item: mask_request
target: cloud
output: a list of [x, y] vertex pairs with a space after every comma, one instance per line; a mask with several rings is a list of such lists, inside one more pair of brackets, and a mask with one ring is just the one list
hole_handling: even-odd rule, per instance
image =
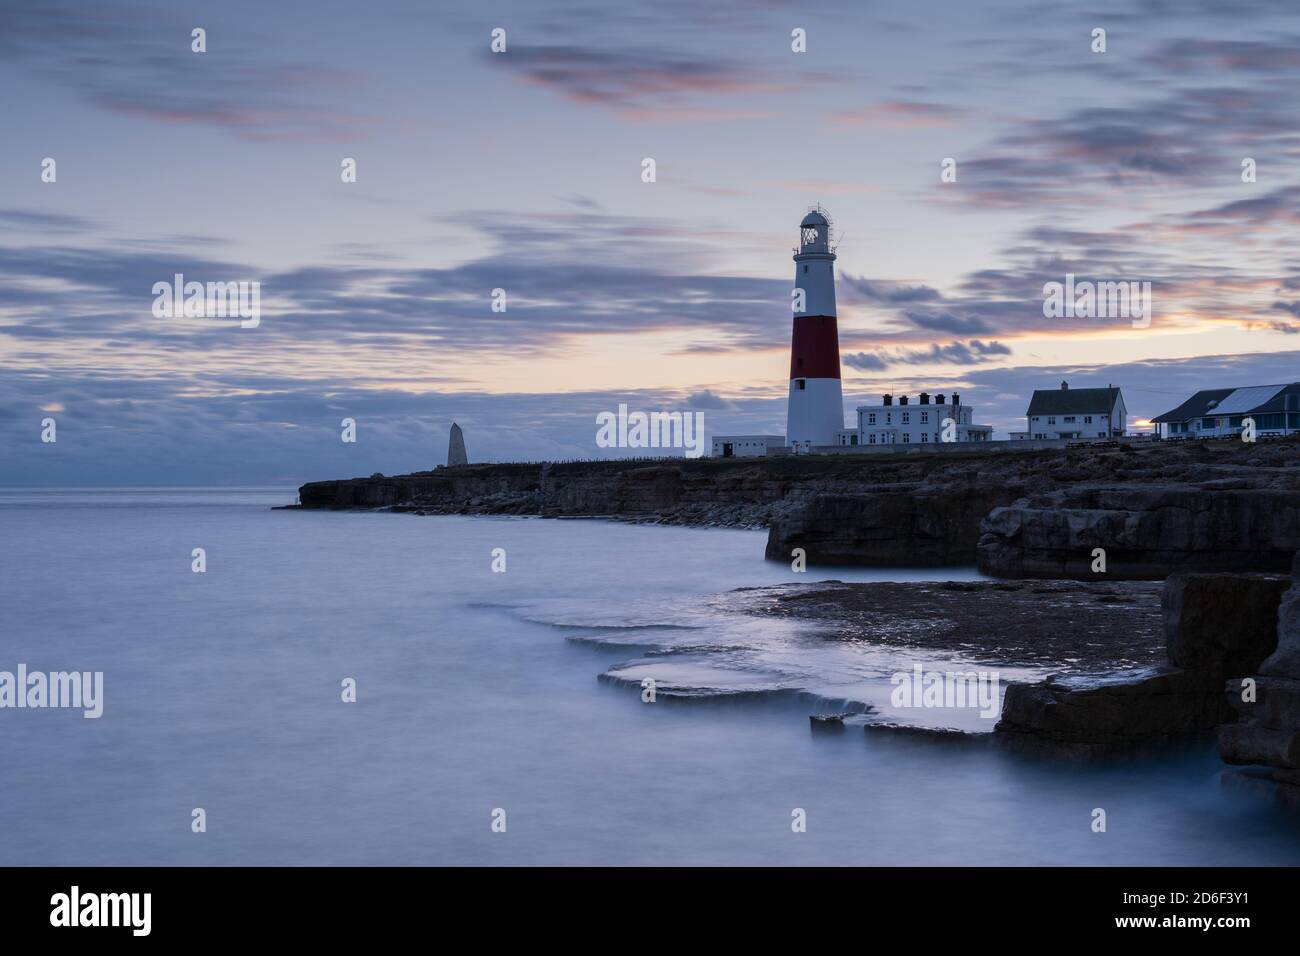
[[693, 393], [688, 396], [686, 403], [691, 409], [707, 409], [724, 410], [732, 408], [733, 404], [715, 393], [709, 389], [704, 389]]
[[963, 111], [956, 108], [940, 104], [912, 101], [894, 100], [883, 101], [852, 109], [832, 111], [829, 115], [829, 120], [833, 125], [856, 126], [879, 129], [933, 129], [950, 127], [956, 124]]
[[0, 230], [28, 233], [69, 233], [83, 231], [91, 227], [92, 221], [84, 217], [64, 214], [8, 208], [0, 209]]
[[783, 77], [772, 71], [748, 67], [716, 55], [698, 56], [683, 52], [667, 52], [644, 49], [602, 49], [572, 45], [511, 46], [507, 54], [483, 54], [518, 74], [524, 82], [554, 91], [571, 102], [608, 108], [636, 118], [652, 118], [661, 114], [668, 118], [705, 120], [770, 116], [768, 109], [703, 106], [691, 102], [700, 98], [768, 95], [791, 91], [807, 84], [828, 82], [829, 77], [809, 71]]
[[947, 310], [937, 311], [928, 311], [908, 309], [901, 313], [911, 325], [921, 330], [963, 334], [993, 332], [993, 327], [984, 319], [969, 315], [963, 316]]
[[1202, 75], [1209, 69], [1260, 75], [1292, 72], [1300, 67], [1300, 33], [1267, 40], [1243, 40], [1216, 38], [1184, 38], [1168, 41], [1155, 56], [1155, 64], [1169, 72]]
[[879, 192], [880, 187], [874, 183], [856, 182], [846, 182], [830, 180], [782, 180], [764, 184], [805, 196], [812, 195], [848, 195]]
[[989, 361], [995, 357], [1011, 355], [1011, 349], [1001, 342], [972, 339], [966, 342], [956, 341], [941, 345], [934, 343], [927, 349], [909, 349], [879, 350], [873, 353], [862, 352], [845, 355], [842, 360], [851, 367], [866, 371], [879, 371], [895, 365], [976, 365]]
[[844, 289], [849, 292], [847, 300], [892, 305], [910, 303], [938, 301], [943, 298], [940, 292], [932, 287], [885, 280], [874, 280], [848, 274], [838, 276], [837, 287], [842, 297]]
[[[512, 355], [561, 346], [570, 336], [679, 331], [688, 347], [690, 335], [707, 333], [713, 347], [766, 347], [788, 335], [788, 283], [778, 280], [693, 272], [708, 259], [709, 246], [682, 240], [683, 225], [672, 221], [588, 213], [526, 216], [477, 211], [448, 217], [461, 224], [472, 221], [496, 249], [488, 257], [445, 268], [398, 268], [381, 260], [340, 267], [311, 266], [275, 272], [211, 254], [208, 245], [80, 245], [0, 246], [0, 337], [19, 347], [57, 339], [93, 352], [112, 346], [171, 349], [232, 347], [229, 324], [204, 320], [158, 320], [151, 315], [153, 284], [179, 273], [194, 281], [260, 281], [263, 317], [257, 341], [286, 351], [303, 349], [305, 343], [396, 348], [428, 355], [429, 368], [440, 367], [449, 351]], [[506, 312], [492, 312], [489, 297], [494, 287], [506, 290]]]
[[362, 74], [318, 63], [257, 59], [256, 44], [247, 43], [247, 30], [238, 31], [245, 42], [200, 55], [190, 51], [190, 34], [193, 24], [164, 9], [126, 3], [103, 6], [52, 0], [34, 4], [18, 0], [0, 0], [0, 60], [14, 63], [69, 88], [100, 110], [167, 125], [203, 125], [224, 129], [245, 140], [317, 143], [351, 142], [364, 136], [374, 121], [368, 116], [337, 107], [339, 97], [364, 85]]
[[[82, 370], [64, 372], [53, 379], [43, 372], [0, 368], [0, 439], [7, 451], [0, 461], [0, 486], [296, 484], [308, 480], [428, 469], [444, 461], [450, 422], [462, 424], [472, 461], [544, 460], [601, 457], [619, 452], [596, 447], [594, 413], [626, 403], [635, 408], [680, 408], [681, 395], [654, 391], [548, 394], [416, 393], [397, 388], [358, 388], [351, 376], [334, 379], [288, 378], [235, 369], [215, 375], [172, 371], [128, 377]], [[1064, 378], [1074, 387], [1120, 385], [1132, 416], [1145, 419], [1172, 408], [1201, 388], [1295, 381], [1300, 350], [1102, 365], [965, 368], [951, 377], [929, 374], [920, 382], [891, 375], [886, 390], [957, 392], [975, 408], [975, 421], [993, 424], [1000, 435], [1024, 427], [1024, 412], [1034, 388], [1056, 389]], [[705, 417], [710, 434], [783, 433], [785, 398], [734, 397]], [[40, 419], [51, 413], [58, 420], [59, 442], [51, 446], [40, 442]], [[340, 419], [355, 417], [360, 441], [348, 445], [339, 440]], [[866, 396], [866, 388], [845, 395], [846, 421]]]
[[[426, 470], [444, 462], [451, 421], [461, 424], [472, 460], [530, 461], [639, 455], [641, 450], [601, 449], [596, 443], [595, 414], [622, 404], [645, 409], [682, 408], [682, 395], [667, 391], [594, 391], [559, 394], [485, 394], [474, 392], [413, 392], [397, 388], [359, 388], [350, 377], [332, 379], [280, 377], [239, 370], [207, 375], [173, 370], [131, 378], [86, 371], [66, 371], [55, 382], [41, 372], [0, 369], [0, 439], [7, 451], [0, 463], [0, 485], [296, 484], [312, 479]], [[705, 424], [717, 431], [716, 412], [772, 417], [777, 406], [768, 400], [727, 402], [705, 389], [690, 396], [689, 406], [710, 411]], [[57, 418], [59, 441], [52, 445], [40, 442], [41, 419], [51, 413]], [[341, 418], [355, 418], [359, 440], [353, 445], [340, 442]]]

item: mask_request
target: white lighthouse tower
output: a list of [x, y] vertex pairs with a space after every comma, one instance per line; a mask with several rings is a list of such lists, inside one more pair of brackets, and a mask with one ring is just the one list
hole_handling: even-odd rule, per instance
[[836, 256], [832, 246], [832, 221], [820, 206], [810, 211], [801, 222], [799, 246], [794, 256], [795, 270], [792, 341], [786, 443], [798, 450], [805, 450], [810, 446], [835, 444], [844, 424], [833, 266]]

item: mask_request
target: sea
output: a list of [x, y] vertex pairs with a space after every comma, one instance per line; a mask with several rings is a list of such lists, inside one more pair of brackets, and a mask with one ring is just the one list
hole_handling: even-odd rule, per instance
[[[922, 659], [927, 668], [988, 666], [915, 650], [904, 653], [827, 633], [815, 622], [750, 613], [754, 587], [804, 588], [819, 581], [974, 580], [975, 569], [793, 569], [764, 559], [764, 532], [571, 520], [277, 510], [296, 501], [295, 488], [0, 489], [0, 671], [102, 673], [101, 716], [73, 707], [0, 707], [0, 865], [1152, 865], [1300, 864], [1300, 823], [1261, 792], [1227, 784], [1213, 744], [1090, 765], [1012, 753], [988, 743], [992, 720], [965, 712], [913, 715], [918, 726], [963, 726], [981, 736], [963, 740], [864, 728], [862, 721], [888, 704], [892, 675]], [[853, 714], [841, 733], [812, 733], [810, 714]], [[1002, 679], [1037, 679], [1044, 674], [1016, 671]]]

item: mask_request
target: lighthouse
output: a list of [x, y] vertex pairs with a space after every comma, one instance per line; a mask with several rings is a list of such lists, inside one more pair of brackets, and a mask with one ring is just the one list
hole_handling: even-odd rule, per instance
[[832, 221], [819, 205], [805, 216], [800, 225], [799, 245], [794, 255], [795, 269], [794, 293], [792, 299], [793, 321], [786, 443], [798, 450], [835, 444], [844, 424], [833, 266], [836, 256], [832, 246]]

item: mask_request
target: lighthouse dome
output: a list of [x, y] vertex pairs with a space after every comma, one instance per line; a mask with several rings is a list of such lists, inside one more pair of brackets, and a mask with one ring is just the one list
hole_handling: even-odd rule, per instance
[[825, 256], [833, 253], [830, 247], [831, 239], [832, 223], [828, 214], [818, 205], [810, 210], [801, 221], [799, 233], [800, 239], [798, 250], [798, 255], [818, 255]]

